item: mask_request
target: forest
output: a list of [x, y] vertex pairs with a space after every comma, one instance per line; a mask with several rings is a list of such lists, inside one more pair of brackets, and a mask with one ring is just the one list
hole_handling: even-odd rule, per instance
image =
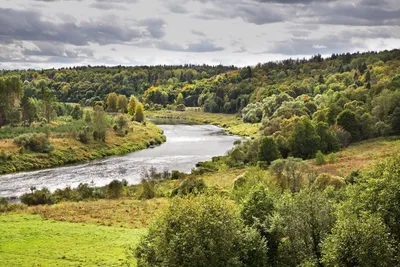
[[[0, 210], [7, 225], [38, 221], [37, 215], [46, 220], [55, 220], [52, 230], [67, 229], [90, 245], [90, 240], [83, 238], [80, 232], [61, 224], [69, 222], [106, 227], [106, 242], [122, 228], [134, 237], [124, 242], [124, 262], [107, 264], [142, 266], [258, 266], [347, 267], [400, 266], [400, 64], [400, 50], [376, 52], [335, 54], [325, 58], [318, 54], [308, 59], [291, 59], [245, 67], [203, 65], [116, 67], [93, 66], [58, 69], [0, 71], [0, 138], [8, 141], [10, 146], [0, 146], [0, 171], [4, 173], [60, 165], [78, 160], [68, 147], [80, 148], [85, 159], [130, 152], [164, 142], [162, 134], [146, 117], [167, 118], [184, 118], [189, 121], [217, 124], [247, 138], [236, 142], [234, 147], [223, 156], [213, 157], [211, 161], [199, 162], [190, 174], [173, 171], [158, 172], [152, 168], [142, 174], [140, 184], [129, 185], [125, 180], [115, 180], [102, 188], [87, 184], [53, 191], [33, 188], [21, 197], [22, 204], [13, 204], [1, 199]], [[21, 164], [39, 155], [49, 158], [49, 165], [41, 166], [34, 160], [29, 168]], [[9, 245], [5, 263], [13, 262], [13, 246]], [[94, 258], [84, 255], [87, 265], [98, 264]], [[59, 264], [58, 258], [50, 263]], [[86, 155], [88, 149], [94, 154]]]

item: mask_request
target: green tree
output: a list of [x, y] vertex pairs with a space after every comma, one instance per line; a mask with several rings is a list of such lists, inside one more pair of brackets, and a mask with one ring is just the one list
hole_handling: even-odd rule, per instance
[[296, 125], [292, 133], [290, 141], [291, 147], [291, 152], [294, 157], [300, 157], [304, 159], [314, 157], [319, 147], [320, 138], [317, 134], [315, 129], [308, 117], [302, 117], [300, 121]]
[[135, 120], [138, 122], [143, 122], [145, 120], [144, 109], [142, 104], [141, 103], [137, 103], [136, 108], [135, 116]]
[[377, 266], [386, 267], [396, 266], [396, 257], [395, 244], [391, 238], [382, 220], [377, 216], [367, 213], [357, 217], [355, 214], [339, 215], [338, 221], [332, 231], [332, 234], [327, 238], [323, 244], [323, 261], [326, 266], [349, 267], [357, 266], [358, 267], [373, 267]]
[[292, 193], [299, 191], [302, 186], [306, 183], [305, 179], [308, 171], [308, 166], [306, 162], [299, 158], [290, 157], [286, 159], [279, 159], [272, 162], [269, 168], [270, 172], [275, 175], [282, 188], [291, 190]]
[[27, 122], [30, 124], [34, 121], [37, 116], [37, 109], [32, 99], [24, 95], [24, 96], [21, 101], [22, 115], [22, 120]]
[[394, 134], [400, 134], [400, 107], [397, 107], [392, 114], [390, 118], [391, 119], [391, 123], [392, 129]]
[[337, 202], [336, 198], [332, 191], [324, 191], [305, 189], [296, 194], [286, 193], [279, 197], [276, 203], [276, 211], [271, 221], [271, 227], [270, 231], [275, 234], [279, 241], [278, 250], [278, 262], [277, 266], [299, 266], [308, 262], [314, 262], [318, 266], [322, 266], [322, 251], [321, 246], [323, 241], [329, 234], [335, 222], [334, 208]]
[[344, 110], [338, 115], [337, 120], [337, 124], [342, 127], [345, 130], [351, 134], [352, 140], [354, 142], [359, 141], [361, 137], [360, 128], [359, 122], [354, 112], [353, 112], [349, 110]]
[[117, 99], [117, 109], [122, 112], [125, 113], [128, 111], [128, 101], [126, 96], [124, 95], [119, 95]]
[[176, 105], [183, 105], [184, 103], [184, 101], [182, 93], [179, 93], [175, 102]]
[[95, 106], [92, 118], [93, 137], [96, 141], [97, 140], [105, 141], [106, 137], [106, 130], [108, 126], [108, 123], [106, 115], [102, 107], [100, 106]]
[[129, 115], [134, 116], [136, 112], [137, 101], [136, 97], [132, 95], [130, 98], [128, 106], [128, 111]]
[[175, 198], [164, 215], [151, 226], [147, 235], [142, 239], [135, 252], [138, 267], [162, 266], [175, 267], [206, 267], [213, 266], [217, 267], [230, 266], [267, 266], [267, 260], [266, 256], [267, 248], [265, 242], [256, 231], [244, 226], [235, 207], [230, 201], [218, 196], [199, 196], [182, 199]]
[[116, 112], [117, 110], [117, 104], [118, 98], [117, 94], [113, 92], [113, 93], [108, 94], [107, 97], [106, 103], [107, 105], [107, 110], [111, 112]]
[[274, 138], [269, 136], [266, 136], [260, 139], [262, 140], [259, 142], [258, 155], [258, 160], [261, 161], [266, 162], [268, 165], [273, 161], [281, 157], [277, 144]]
[[83, 110], [81, 109], [79, 105], [75, 105], [72, 111], [71, 110], [71, 115], [74, 120], [78, 120], [82, 118], [83, 114]]

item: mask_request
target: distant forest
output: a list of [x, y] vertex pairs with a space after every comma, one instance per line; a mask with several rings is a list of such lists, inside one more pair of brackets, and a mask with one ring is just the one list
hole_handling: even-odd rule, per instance
[[107, 109], [107, 97], [112, 93], [128, 97], [133, 96], [143, 103], [146, 110], [176, 109], [183, 110], [187, 107], [201, 107], [205, 112], [237, 114], [246, 123], [260, 123], [260, 129], [267, 135], [275, 137], [282, 155], [295, 154], [304, 158], [314, 157], [316, 150], [294, 152], [290, 144], [294, 131], [299, 131], [303, 134], [318, 136], [318, 140], [310, 141], [309, 146], [319, 142], [318, 149], [325, 153], [334, 151], [353, 142], [380, 136], [400, 134], [400, 50], [378, 52], [334, 54], [327, 58], [317, 55], [307, 59], [290, 59], [240, 68], [232, 66], [211, 66], [205, 65], [116, 67], [94, 66], [40, 70], [24, 70], [0, 71], [0, 96], [3, 101], [0, 105], [0, 125], [21, 122], [19, 112], [30, 115], [29, 108], [53, 97], [56, 102], [78, 103], [82, 106], [90, 106], [101, 101]]

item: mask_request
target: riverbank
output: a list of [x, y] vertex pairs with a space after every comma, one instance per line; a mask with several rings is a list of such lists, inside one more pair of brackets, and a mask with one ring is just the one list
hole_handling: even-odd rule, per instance
[[49, 141], [54, 149], [48, 153], [40, 153], [28, 151], [21, 153], [20, 147], [15, 144], [12, 139], [4, 139], [0, 140], [0, 148], [8, 157], [4, 160], [0, 161], [0, 174], [5, 174], [22, 171], [29, 171], [61, 166], [69, 164], [79, 163], [114, 155], [120, 155], [133, 152], [163, 143], [166, 139], [161, 129], [154, 124], [150, 122], [143, 124], [132, 122], [130, 125], [130, 131], [124, 136], [120, 136], [112, 129], [107, 129], [106, 139], [105, 142], [91, 140], [88, 144], [84, 144], [77, 140], [68, 132], [64, 133], [50, 134]]
[[210, 124], [219, 126], [224, 128], [228, 133], [241, 136], [254, 137], [258, 135], [261, 124], [259, 123], [252, 124], [243, 122], [242, 120], [235, 115], [231, 114], [212, 113], [208, 113], [195, 109], [188, 108], [184, 111], [169, 111], [165, 110], [159, 111], [148, 111], [146, 116], [156, 119], [176, 119], [184, 121], [188, 124]]

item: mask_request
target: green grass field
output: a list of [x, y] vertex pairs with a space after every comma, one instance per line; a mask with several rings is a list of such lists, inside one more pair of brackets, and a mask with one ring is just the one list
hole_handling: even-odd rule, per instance
[[133, 247], [139, 242], [140, 238], [147, 231], [144, 229], [134, 229], [100, 226], [89, 224], [59, 222], [43, 219], [38, 215], [31, 215], [9, 214], [7, 215], [0, 215], [0, 266], [102, 266], [136, 266], [133, 257], [129, 257], [127, 251], [129, 247]]

